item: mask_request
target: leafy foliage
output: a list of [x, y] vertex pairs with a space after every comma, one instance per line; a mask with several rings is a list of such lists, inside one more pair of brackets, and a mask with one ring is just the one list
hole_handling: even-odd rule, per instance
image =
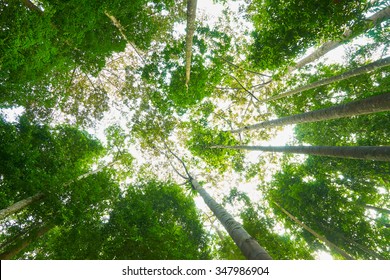
[[237, 145], [239, 143], [230, 132], [226, 132], [215, 129], [208, 128], [197, 123], [191, 122], [189, 125], [191, 130], [189, 134], [190, 136], [187, 141], [187, 144], [192, 154], [201, 158], [211, 167], [218, 168], [222, 172], [226, 171], [230, 167], [237, 171], [243, 171], [243, 162], [244, 158], [243, 153], [237, 150], [219, 149], [211, 149], [210, 147], [214, 145]]
[[173, 41], [161, 51], [152, 55], [152, 61], [144, 66], [141, 70], [143, 79], [149, 84], [154, 85], [149, 97], [154, 105], [163, 114], [169, 114], [172, 110], [181, 115], [185, 113], [188, 109], [212, 94], [215, 88], [221, 81], [224, 76], [224, 66], [216, 56], [225, 54], [230, 46], [230, 39], [228, 35], [206, 26], [198, 28], [193, 40], [193, 44], [195, 51], [192, 58], [191, 73], [191, 78], [187, 89], [185, 85], [185, 67], [183, 62], [185, 55], [185, 50], [184, 41]]
[[0, 205], [2, 209], [6, 208], [15, 203], [40, 193], [42, 194], [41, 199], [30, 204], [11, 216], [2, 221], [4, 232], [0, 239], [2, 253], [17, 251], [18, 246], [32, 243], [30, 232], [38, 232], [44, 227], [53, 227], [57, 226], [71, 227], [90, 215], [95, 215], [108, 207], [110, 199], [118, 193], [118, 185], [112, 181], [112, 174], [107, 170], [102, 170], [97, 173], [90, 171], [90, 166], [104, 151], [102, 145], [88, 134], [70, 126], [60, 126], [52, 128], [46, 125], [33, 124], [26, 116], [21, 116], [18, 124], [7, 123], [2, 117], [0, 124], [0, 132], [1, 180]]
[[0, 164], [1, 174], [1, 208], [7, 207], [11, 204], [39, 192], [43, 192], [49, 194], [61, 190], [63, 185], [73, 180], [78, 176], [88, 171], [88, 165], [92, 163], [104, 150], [100, 143], [89, 135], [70, 126], [60, 126], [53, 129], [46, 125], [35, 124], [30, 121], [27, 116], [22, 116], [18, 124], [7, 123], [2, 117], [0, 120], [0, 154], [1, 160]]
[[[371, 183], [366, 180], [361, 186], [359, 181], [350, 181], [342, 175], [338, 169], [329, 174], [320, 167], [321, 163], [315, 167], [312, 161], [308, 161], [303, 165], [291, 164], [284, 166], [283, 170], [275, 175], [270, 193], [270, 199], [280, 204], [301, 221], [343, 249], [357, 258], [373, 258], [377, 256], [370, 251], [375, 252], [383, 257], [388, 258], [384, 242], [387, 229], [370, 223], [365, 217], [364, 203], [375, 201], [375, 196], [380, 196], [375, 191], [374, 183], [368, 188]], [[315, 248], [322, 248], [316, 239], [310, 234], [306, 232], [301, 232], [306, 240]], [[294, 229], [294, 224], [286, 218], [285, 224]], [[284, 216], [279, 210], [275, 209], [276, 215]]]
[[88, 216], [86, 220], [71, 227], [59, 227], [48, 235], [38, 243], [39, 253], [36, 258], [51, 259], [209, 259], [209, 254], [207, 244], [207, 236], [200, 223], [198, 213], [191, 198], [185, 196], [181, 188], [173, 184], [153, 181], [145, 182], [139, 184], [128, 186], [123, 196], [119, 197], [113, 204], [106, 218], [97, 216]]
[[368, 6], [367, 1], [355, 1], [351, 0], [343, 1], [330, 1], [326, 0], [306, 1], [295, 0], [283, 1], [258, 0], [252, 2], [247, 11], [255, 26], [255, 30], [252, 35], [254, 39], [254, 43], [251, 49], [252, 53], [250, 58], [256, 66], [262, 69], [268, 69], [273, 70], [292, 61], [295, 57], [303, 52], [309, 47], [314, 45], [322, 41], [341, 37], [346, 28], [352, 28], [362, 23], [364, 18], [363, 13], [367, 10]]
[[101, 105], [100, 112], [108, 107], [102, 105], [108, 100], [107, 92], [93, 85], [87, 85], [93, 88], [93, 99], [84, 97], [85, 90], [68, 90], [75, 84], [79, 84], [78, 76], [82, 74], [96, 76], [106, 64], [106, 58], [113, 54], [124, 50], [127, 42], [118, 28], [106, 14], [113, 15], [120, 24], [125, 27], [122, 31], [138, 48], [145, 50], [150, 46], [152, 40], [159, 32], [163, 32], [172, 25], [176, 17], [166, 21], [161, 14], [175, 5], [174, 1], [168, 0], [161, 0], [153, 1], [154, 5], [150, 5], [149, 1], [140, 0], [128, 2], [124, 1], [52, 1], [42, 0], [39, 7], [30, 2], [33, 8], [23, 5], [23, 1], [0, 1], [1, 13], [0, 27], [2, 31], [0, 39], [0, 61], [1, 65], [0, 88], [3, 93], [0, 98], [0, 102], [10, 105], [20, 105], [37, 111], [39, 107], [52, 108], [58, 104], [62, 107], [68, 107], [73, 103], [84, 102], [87, 108], [93, 100]]

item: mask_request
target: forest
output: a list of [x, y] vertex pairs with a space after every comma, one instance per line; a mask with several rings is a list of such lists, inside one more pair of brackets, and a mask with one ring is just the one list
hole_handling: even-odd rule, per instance
[[0, 0], [0, 259], [57, 260], [309, 260], [328, 258], [336, 260], [388, 260], [390, 254], [390, 0], [133, 0]]

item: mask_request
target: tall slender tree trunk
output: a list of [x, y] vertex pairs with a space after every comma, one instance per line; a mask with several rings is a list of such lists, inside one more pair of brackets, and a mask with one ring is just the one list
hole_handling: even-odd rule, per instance
[[[0, 220], [1, 220], [7, 217], [12, 214], [16, 213], [26, 208], [36, 202], [41, 201], [45, 198], [45, 194], [41, 192], [39, 192], [39, 193], [19, 201], [4, 209], [0, 210]], [[112, 166], [116, 162], [114, 161], [105, 166], [78, 176], [75, 180], [72, 180], [62, 185], [66, 187], [77, 181], [81, 180], [89, 176], [100, 172], [105, 168]]]
[[300, 226], [309, 232], [317, 238], [323, 242], [330, 248], [337, 252], [338, 253], [346, 259], [350, 260], [354, 260], [354, 258], [330, 241], [325, 237], [319, 234], [309, 227], [300, 221], [277, 203], [273, 202], [279, 209], [283, 212], [291, 219]]
[[374, 210], [378, 212], [384, 213], [388, 215], [390, 215], [390, 210], [388, 209], [378, 207], [370, 205], [365, 205], [366, 210], [367, 209], [371, 209]]
[[374, 96], [361, 100], [355, 101], [318, 110], [281, 118], [243, 127], [238, 129], [232, 130], [229, 132], [237, 133], [249, 130], [286, 125], [321, 121], [368, 114], [386, 111], [390, 110], [390, 93], [387, 93]]
[[211, 148], [238, 149], [246, 150], [272, 152], [295, 153], [300, 154], [315, 155], [333, 157], [341, 158], [360, 159], [370, 160], [385, 161], [390, 161], [390, 146], [350, 146], [346, 147], [328, 146], [223, 146], [217, 145], [209, 147]]
[[247, 259], [258, 260], [270, 260], [272, 259], [266, 251], [258, 243], [254, 238], [250, 236], [242, 226], [220, 205], [205, 191], [195, 179], [191, 178], [191, 184], [197, 191], [214, 214], [225, 228], [243, 254]]
[[0, 220], [1, 220], [12, 214], [16, 213], [25, 208], [26, 208], [35, 202], [42, 200], [44, 198], [44, 194], [40, 192], [41, 193], [38, 193], [25, 199], [19, 201], [8, 207], [4, 209], [0, 210]]
[[45, 234], [49, 231], [54, 227], [54, 224], [48, 224], [39, 228], [35, 231], [28, 233], [27, 237], [17, 241], [14, 245], [6, 249], [6, 251], [1, 253], [0, 255], [0, 259], [4, 260], [8, 260], [12, 259], [19, 253], [26, 249], [31, 243], [39, 238]]
[[338, 40], [326, 42], [312, 53], [299, 61], [293, 66], [288, 69], [289, 74], [290, 73], [295, 70], [301, 68], [307, 64], [312, 62], [316, 60], [332, 50], [343, 44], [345, 41], [353, 38], [368, 30], [384, 21], [390, 18], [390, 7], [386, 7], [386, 8], [374, 14], [366, 19], [367, 24], [366, 25], [362, 32], [354, 32], [353, 30], [349, 30], [345, 31], [342, 37]]
[[262, 100], [259, 101], [266, 102], [276, 100], [285, 97], [293, 95], [297, 93], [301, 92], [322, 86], [347, 79], [367, 73], [371, 72], [377, 69], [390, 65], [390, 57], [388, 57], [368, 64], [346, 72], [326, 79], [320, 80], [304, 86], [288, 91], [279, 95]]
[[187, 22], [186, 43], [186, 67], [185, 65], [186, 73], [186, 80], [185, 84], [188, 89], [188, 84], [190, 79], [191, 63], [192, 51], [193, 37], [195, 29], [196, 10], [197, 6], [197, 0], [187, 0]]

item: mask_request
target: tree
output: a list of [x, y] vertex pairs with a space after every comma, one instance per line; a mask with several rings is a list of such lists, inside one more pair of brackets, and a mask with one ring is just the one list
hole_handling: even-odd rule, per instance
[[37, 205], [31, 205], [28, 210], [22, 211], [12, 217], [12, 223], [6, 220], [3, 224], [5, 229], [1, 241], [1, 255], [8, 258], [23, 258], [23, 254], [34, 251], [35, 244], [52, 231], [58, 230], [59, 228], [70, 229], [74, 227], [78, 224], [93, 217], [100, 217], [111, 207], [112, 201], [116, 198], [119, 191], [119, 187], [117, 183], [113, 181], [109, 172], [100, 172], [73, 183], [75, 190], [62, 194], [58, 194], [58, 198], [46, 199]]
[[334, 106], [327, 108], [305, 113], [300, 114], [260, 123], [233, 130], [230, 132], [236, 133], [248, 130], [277, 126], [282, 125], [303, 123], [320, 121], [361, 115], [380, 112], [387, 111], [390, 109], [390, 94], [388, 93], [374, 96], [365, 99]]
[[338, 75], [322, 80], [317, 81], [312, 83], [283, 93], [260, 101], [266, 102], [275, 100], [298, 93], [311, 89], [321, 86], [353, 77], [367, 73], [386, 66], [390, 65], [390, 57], [388, 57], [368, 64]]
[[375, 160], [382, 161], [390, 161], [390, 147], [388, 146], [367, 147], [367, 146], [346, 147], [324, 146], [212, 146], [209, 148], [216, 149], [235, 149], [252, 150], [274, 152], [294, 153], [303, 154], [320, 155], [322, 156], [335, 157], [357, 159]]
[[[110, 1], [51, 1], [45, 0], [39, 2], [39, 6], [35, 5], [30, 1], [7, 1], [1, 4], [3, 17], [0, 22], [0, 26], [3, 31], [0, 40], [0, 53], [2, 70], [0, 76], [0, 87], [3, 94], [0, 99], [1, 103], [9, 106], [18, 105], [34, 111], [61, 109], [66, 112], [70, 111], [69, 107], [82, 107], [80, 103], [87, 107], [94, 107], [100, 113], [108, 107], [109, 98], [107, 90], [94, 86], [94, 80], [105, 66], [107, 58], [115, 53], [124, 51], [127, 43], [126, 38], [130, 38], [136, 47], [142, 50], [147, 50], [153, 39], [172, 27], [175, 21], [181, 18], [180, 13], [182, 5], [176, 5], [170, 0], [160, 0], [146, 2], [142, 0], [129, 2], [120, 0]], [[112, 16], [126, 28], [119, 30], [106, 13]], [[86, 85], [80, 82], [80, 76], [87, 76]], [[169, 17], [162, 15], [169, 10], [173, 11]]]
[[295, 66], [289, 67], [288, 71], [291, 72], [297, 69], [301, 68], [307, 64], [312, 62], [334, 49], [341, 45], [346, 41], [353, 38], [361, 33], [365, 32], [372, 28], [373, 26], [378, 25], [383, 22], [389, 19], [390, 15], [390, 8], [387, 7], [367, 18], [361, 27], [359, 26], [357, 32], [352, 29], [347, 29], [343, 34], [339, 40], [329, 41], [325, 43], [318, 48], [312, 53], [295, 63]]
[[275, 201], [274, 203], [275, 205], [290, 218], [300, 226], [312, 234], [317, 238], [323, 242], [330, 248], [334, 250], [341, 255], [346, 259], [353, 260], [354, 258], [341, 249], [331, 242], [324, 237], [319, 234], [301, 222], [295, 217], [292, 215], [286, 210], [278, 204]]
[[2, 256], [12, 258], [28, 247], [32, 242], [58, 225], [69, 225], [74, 219], [78, 219], [90, 211], [102, 211], [107, 205], [109, 200], [118, 191], [118, 187], [112, 180], [112, 174], [106, 169], [102, 170], [90, 171], [90, 165], [96, 161], [97, 157], [103, 154], [104, 150], [101, 144], [86, 133], [69, 126], [59, 126], [52, 128], [34, 123], [25, 116], [21, 116], [18, 124], [9, 123], [2, 119], [0, 132], [1, 142], [0, 148], [1, 162], [1, 199], [3, 235], [0, 239]]
[[110, 210], [103, 216], [90, 216], [71, 227], [57, 227], [56, 231], [51, 232], [39, 241], [32, 249], [38, 252], [33, 259], [133, 259], [138, 260], [143, 259], [209, 259], [208, 239], [199, 219], [199, 214], [191, 197], [186, 196], [182, 189], [174, 183], [144, 180], [127, 186], [124, 191], [113, 203]]
[[195, 29], [196, 10], [197, 4], [197, 0], [188, 0], [187, 3], [187, 23], [186, 44], [186, 68], [185, 66], [186, 72], [186, 80], [185, 84], [188, 89], [188, 85], [190, 78], [191, 64], [192, 48], [192, 44], [193, 36]]
[[200, 185], [196, 180], [192, 178], [190, 182], [197, 192], [200, 194], [204, 201], [225, 228], [236, 244], [240, 249], [244, 256], [248, 259], [257, 259], [264, 260], [271, 259], [267, 252], [260, 246], [254, 238], [250, 236], [242, 226], [234, 220], [235, 219], [213, 199]]
[[[285, 163], [281, 171], [277, 172], [270, 184], [270, 189], [267, 196], [268, 200], [275, 201], [301, 222], [330, 241], [338, 247], [356, 259], [370, 259], [379, 257], [385, 259], [389, 258], [385, 243], [388, 238], [385, 228], [378, 223], [368, 220], [365, 215], [366, 209], [361, 205], [362, 201], [377, 201], [381, 196], [378, 192], [378, 186], [374, 183], [366, 182], [365, 188], [353, 188], [355, 182], [351, 182], [353, 186], [347, 185], [348, 179], [343, 180], [343, 171], [333, 167], [323, 166], [323, 160], [312, 160], [316, 158], [309, 157], [304, 163]], [[274, 211], [277, 216], [284, 217], [284, 225], [291, 229], [297, 225], [290, 219], [285, 219], [286, 215], [279, 207], [275, 207]], [[303, 231], [302, 234], [311, 246], [315, 248], [323, 248], [313, 235]], [[367, 189], [371, 184], [374, 189], [367, 193]], [[376, 252], [373, 255], [370, 250]]]
[[191, 184], [193, 190], [195, 190], [202, 198], [206, 204], [214, 214], [224, 227], [240, 250], [244, 256], [248, 259], [272, 259], [269, 255], [258, 243], [254, 238], [250, 236], [247, 232], [221, 205], [216, 202], [198, 182], [198, 181], [191, 176], [188, 171], [186, 166], [182, 160], [167, 147], [169, 151], [176, 159], [180, 161], [187, 175], [180, 174], [175, 168], [176, 173], [181, 177], [186, 180]]
[[[23, 210], [34, 203], [38, 202], [44, 199], [45, 199], [45, 195], [42, 191], [38, 193], [33, 195], [29, 197], [16, 202], [13, 204], [4, 209], [0, 209], [0, 220], [4, 219], [5, 218], [10, 215], [14, 214], [22, 210]], [[106, 168], [108, 168], [114, 164], [116, 162], [111, 162], [111, 163], [101, 168], [86, 173], [79, 176], [74, 180], [68, 182], [62, 185], [65, 187], [65, 188], [75, 182], [102, 171]]]
[[[265, 202], [252, 203], [248, 194], [238, 191], [237, 188], [233, 188], [230, 192], [230, 194], [224, 198], [224, 202], [227, 202], [231, 205], [237, 205], [237, 202], [242, 202], [243, 206], [240, 212], [240, 217], [243, 222], [243, 226], [248, 232], [252, 236], [262, 244], [264, 244], [264, 248], [269, 252], [273, 259], [280, 260], [307, 259], [313, 259], [311, 249], [306, 245], [304, 240], [300, 236], [293, 232], [288, 232], [280, 233], [281, 229], [281, 226], [274, 216], [269, 208], [265, 206]], [[230, 238], [223, 236], [217, 244], [222, 247], [218, 250], [219, 258], [234, 259], [238, 259], [240, 253], [238, 252]]]
[[389, 15], [387, 8], [365, 20], [364, 14], [370, 7], [367, 1], [345, 1], [342, 3], [336, 3], [322, 0], [306, 2], [292, 0], [290, 1], [277, 2], [271, 1], [255, 1], [246, 9], [255, 27], [255, 31], [252, 35], [254, 38], [254, 43], [251, 49], [252, 54], [250, 58], [256, 66], [262, 69], [267, 69], [274, 70], [281, 66], [288, 64], [299, 54], [303, 53], [307, 48], [316, 44], [322, 41], [335, 40], [325, 44], [316, 55], [312, 55], [310, 60], [301, 61], [296, 64], [295, 68], [290, 68], [290, 71], [299, 68], [322, 55], [328, 51], [340, 45], [342, 41], [350, 38], [358, 34], [387, 19]]

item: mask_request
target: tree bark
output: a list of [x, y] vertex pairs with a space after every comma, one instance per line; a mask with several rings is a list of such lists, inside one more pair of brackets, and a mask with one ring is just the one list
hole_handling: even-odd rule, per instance
[[250, 236], [242, 226], [220, 205], [205, 191], [195, 179], [191, 178], [191, 183], [192, 185], [202, 197], [204, 201], [221, 223], [225, 228], [243, 254], [247, 259], [256, 260], [270, 260], [272, 259], [266, 251], [258, 243], [254, 238]]
[[4, 209], [0, 210], [0, 220], [1, 220], [12, 214], [16, 213], [34, 203], [35, 202], [42, 200], [44, 198], [44, 194], [42, 193], [38, 193], [25, 199], [19, 201], [8, 207]]
[[45, 234], [49, 231], [54, 227], [54, 224], [48, 224], [43, 226], [37, 230], [28, 234], [28, 236], [23, 239], [19, 241], [14, 245], [9, 248], [7, 248], [7, 251], [1, 253], [0, 255], [0, 259], [3, 260], [8, 260], [12, 259], [19, 253], [26, 249], [31, 243]]
[[327, 85], [336, 82], [340, 81], [371, 72], [377, 69], [390, 65], [390, 57], [385, 58], [366, 65], [341, 74], [329, 78], [314, 82], [310, 84], [288, 91], [279, 95], [262, 100], [259, 102], [266, 102], [276, 100], [285, 97], [293, 95], [297, 93], [301, 92], [321, 86]]
[[331, 249], [332, 249], [338, 253], [346, 259], [350, 260], [354, 260], [354, 258], [330, 241], [323, 236], [319, 234], [309, 227], [300, 221], [277, 203], [273, 202], [275, 205], [291, 219], [300, 226], [302, 227], [324, 243]]
[[390, 161], [390, 146], [355, 146], [351, 147], [323, 146], [220, 146], [212, 146], [209, 148], [216, 148], [237, 149], [258, 151], [277, 152], [292, 153], [324, 156], [341, 158], [360, 159], [369, 160], [386, 161]]
[[191, 63], [192, 51], [193, 37], [195, 29], [196, 10], [197, 6], [197, 0], [188, 0], [187, 5], [187, 22], [186, 43], [186, 68], [185, 66], [186, 72], [186, 80], [185, 84], [188, 89], [188, 84], [190, 79]]
[[306, 65], [316, 60], [332, 50], [343, 44], [347, 40], [351, 39], [359, 35], [363, 32], [365, 32], [373, 27], [390, 18], [390, 7], [386, 7], [386, 8], [382, 10], [367, 18], [366, 21], [369, 22], [361, 33], [353, 32], [353, 30], [349, 30], [345, 31], [341, 38], [339, 40], [331, 41], [325, 43], [312, 53], [299, 61], [293, 66], [289, 67], [288, 72], [289, 73]]
[[367, 114], [381, 112], [390, 110], [390, 93], [387, 93], [370, 97], [365, 99], [334, 106], [327, 108], [304, 113], [264, 122], [229, 131], [233, 133], [237, 133], [249, 130], [286, 125], [322, 121]]

